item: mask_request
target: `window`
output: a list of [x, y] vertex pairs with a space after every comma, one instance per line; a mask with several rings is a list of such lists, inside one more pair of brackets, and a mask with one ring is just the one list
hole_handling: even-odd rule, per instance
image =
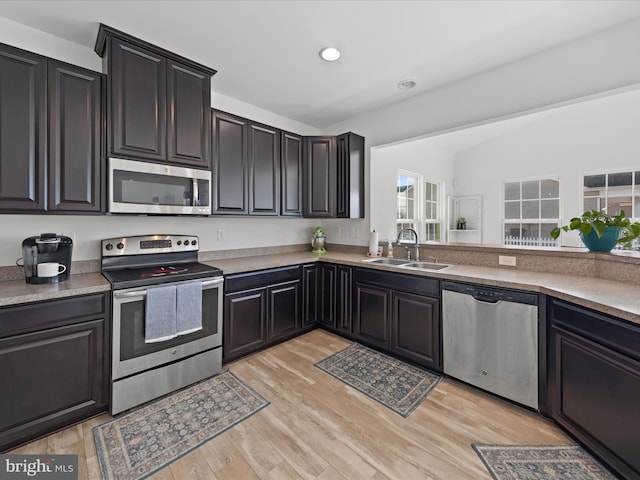
[[440, 231], [441, 217], [440, 213], [441, 209], [440, 205], [441, 205], [439, 193], [440, 189], [440, 184], [427, 181], [423, 184], [425, 185], [424, 193], [425, 191], [424, 211], [425, 233], [424, 237], [425, 241], [440, 241]]
[[[421, 175], [405, 171], [399, 171], [397, 178], [397, 235], [403, 228], [411, 228], [417, 231], [421, 241], [440, 241], [441, 237], [442, 207], [443, 190], [441, 181], [430, 179], [424, 182]], [[406, 233], [404, 239], [413, 240], [412, 235]]]
[[560, 224], [560, 183], [558, 178], [544, 178], [535, 180], [517, 181], [504, 181], [504, 245], [557, 246], [557, 242], [550, 237], [551, 230]]
[[418, 218], [416, 198], [417, 194], [417, 188], [419, 185], [419, 175], [408, 172], [399, 172], [397, 178], [397, 235], [403, 228], [411, 228], [418, 231]]
[[625, 172], [615, 172], [585, 175], [583, 179], [583, 204], [584, 210], [596, 210], [603, 211], [610, 214], [614, 214], [621, 210], [625, 212], [626, 216], [632, 218], [640, 219], [640, 172], [635, 172], [627, 171]]

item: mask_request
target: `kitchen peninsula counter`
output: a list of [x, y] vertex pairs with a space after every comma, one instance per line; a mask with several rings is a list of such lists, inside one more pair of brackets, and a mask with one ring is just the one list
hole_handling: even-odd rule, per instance
[[367, 256], [358, 253], [330, 252], [323, 254], [314, 254], [310, 252], [293, 252], [236, 258], [209, 260], [202, 262], [221, 268], [225, 274], [229, 274], [322, 261], [339, 264], [442, 279], [524, 290], [542, 293], [635, 323], [640, 325], [640, 286], [598, 278], [519, 270], [508, 267], [492, 267], [450, 264], [448, 268], [438, 271], [428, 271], [398, 268], [394, 266], [366, 263]]

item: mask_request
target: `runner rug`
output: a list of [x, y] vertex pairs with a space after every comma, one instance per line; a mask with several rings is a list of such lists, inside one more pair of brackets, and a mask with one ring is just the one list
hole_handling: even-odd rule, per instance
[[166, 466], [195, 448], [247, 418], [267, 406], [268, 402], [228, 370], [219, 375], [187, 388], [94, 428], [93, 432], [102, 475], [105, 480], [135, 480], [143, 478]]
[[606, 469], [578, 445], [553, 445], [531, 446], [505, 445], [471, 444], [474, 449], [480, 457], [495, 480], [616, 480], [617, 478]]
[[318, 362], [315, 366], [332, 375], [341, 381], [367, 395], [405, 418], [416, 409], [435, 387], [443, 377], [358, 344], [354, 344]]

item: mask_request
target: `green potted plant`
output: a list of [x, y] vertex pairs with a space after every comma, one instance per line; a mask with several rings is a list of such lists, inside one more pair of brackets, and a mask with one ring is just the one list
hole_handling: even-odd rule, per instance
[[562, 231], [577, 230], [580, 232], [580, 237], [587, 248], [591, 251], [608, 252], [612, 250], [616, 243], [621, 243], [627, 246], [631, 246], [631, 241], [640, 236], [640, 222], [632, 222], [628, 219], [623, 211], [618, 211], [614, 216], [597, 210], [592, 210], [583, 212], [582, 217], [575, 217], [571, 219], [568, 225], [554, 228], [550, 233], [552, 238], [557, 239]]
[[465, 230], [466, 228], [466, 218], [464, 217], [459, 217], [457, 220], [457, 227], [455, 227], [459, 230]]

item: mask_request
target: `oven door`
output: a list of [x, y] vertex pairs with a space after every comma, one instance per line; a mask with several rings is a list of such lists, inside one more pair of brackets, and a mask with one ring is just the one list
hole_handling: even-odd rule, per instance
[[[222, 347], [222, 333], [223, 277], [201, 279], [202, 287], [202, 330], [166, 341], [155, 343], [144, 343], [146, 287], [117, 290], [113, 292], [113, 305], [112, 380], [117, 380], [127, 376], [164, 365], [215, 348]], [[176, 285], [185, 282], [175, 282]]]

